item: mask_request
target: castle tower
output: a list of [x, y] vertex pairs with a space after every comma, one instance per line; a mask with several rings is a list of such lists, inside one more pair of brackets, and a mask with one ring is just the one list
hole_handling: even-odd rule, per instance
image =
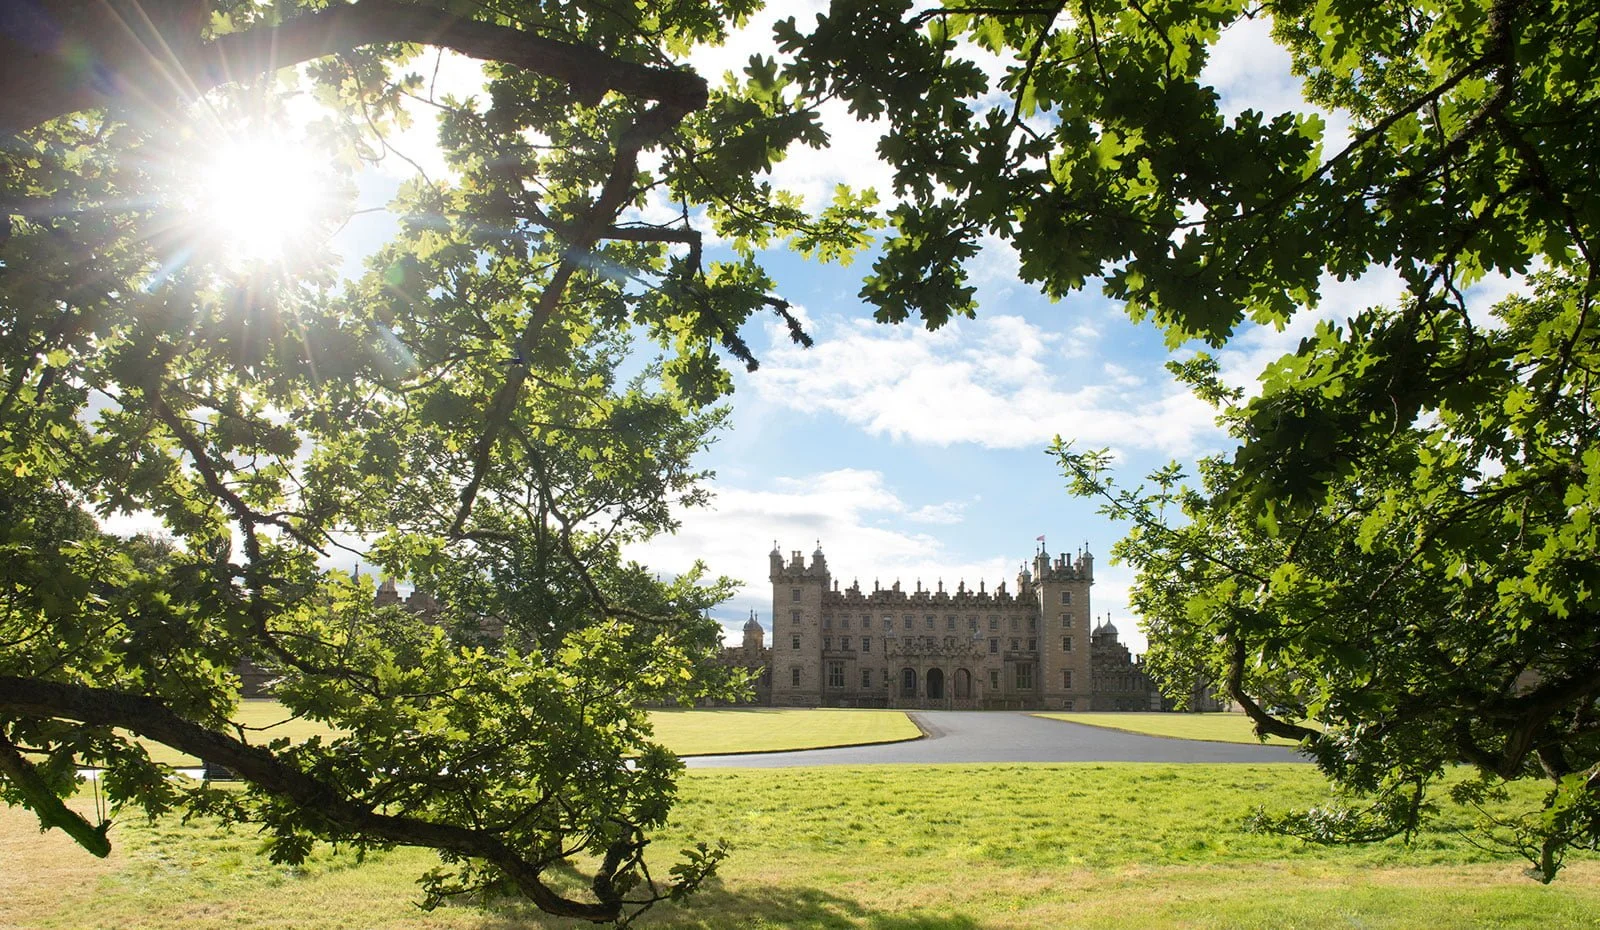
[[829, 589], [830, 577], [820, 540], [808, 566], [800, 551], [794, 551], [786, 563], [776, 545], [769, 554], [769, 578], [773, 584], [772, 631], [772, 704], [780, 706], [813, 706], [819, 703], [822, 689], [822, 656], [821, 623], [824, 594]]
[[393, 578], [383, 577], [378, 587], [374, 601], [375, 606], [381, 607], [401, 604], [402, 600], [395, 582]]
[[1091, 658], [1091, 611], [1090, 588], [1093, 583], [1093, 557], [1085, 548], [1072, 560], [1063, 552], [1053, 560], [1042, 550], [1036, 554], [1033, 567], [1034, 585], [1040, 612], [1040, 694], [1046, 708], [1088, 710], [1092, 701]]
[[743, 648], [747, 653], [758, 654], [764, 647], [764, 630], [756, 617], [756, 613], [752, 610], [749, 618], [743, 629]]

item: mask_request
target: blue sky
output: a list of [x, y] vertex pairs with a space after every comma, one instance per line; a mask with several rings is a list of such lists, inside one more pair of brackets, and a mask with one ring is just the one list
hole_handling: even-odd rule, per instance
[[[717, 473], [710, 506], [680, 513], [681, 530], [632, 549], [630, 555], [664, 572], [680, 572], [696, 559], [747, 584], [716, 615], [733, 634], [753, 609], [766, 625], [770, 604], [766, 556], [772, 545], [809, 552], [820, 542], [841, 582], [970, 585], [1012, 579], [1043, 533], [1052, 552], [1074, 552], [1085, 544], [1098, 557], [1092, 607], [1097, 617], [1110, 614], [1137, 652], [1145, 641], [1125, 602], [1131, 574], [1106, 556], [1123, 529], [1096, 515], [1094, 503], [1070, 498], [1056, 464], [1044, 451], [1057, 433], [1083, 447], [1110, 447], [1119, 459], [1118, 479], [1131, 481], [1170, 460], [1185, 461], [1230, 448], [1207, 407], [1174, 382], [1161, 366], [1171, 356], [1156, 329], [1128, 322], [1122, 308], [1093, 289], [1053, 304], [1016, 279], [1015, 257], [996, 240], [969, 267], [980, 299], [978, 316], [930, 333], [916, 324], [884, 327], [855, 295], [871, 256], [848, 267], [815, 265], [777, 249], [762, 256], [781, 296], [794, 304], [817, 344], [807, 351], [792, 345], [776, 318], [751, 322], [744, 336], [763, 363], [757, 373], [736, 372], [731, 425], [701, 462]], [[1226, 114], [1252, 109], [1271, 114], [1304, 107], [1284, 53], [1271, 43], [1264, 20], [1235, 25], [1214, 52], [1205, 76], [1218, 90]], [[873, 157], [874, 129], [825, 109], [831, 149], [797, 151], [774, 169], [773, 181], [818, 205], [838, 182], [888, 192], [888, 171]], [[1282, 331], [1247, 326], [1219, 356], [1226, 379], [1247, 387], [1268, 361], [1289, 350], [1317, 324], [1393, 298], [1398, 289], [1393, 276], [1380, 269], [1355, 282], [1325, 282], [1323, 304]], [[725, 47], [697, 53], [693, 65], [711, 80], [769, 48], [770, 23], [778, 15], [808, 17], [821, 3], [784, 2], [755, 20]], [[431, 151], [431, 121], [422, 115], [394, 145], [437, 175], [446, 173]], [[473, 63], [445, 57], [436, 72], [439, 93], [470, 94], [479, 76]], [[357, 216], [344, 240], [355, 244], [382, 231], [388, 219]], [[367, 205], [383, 200], [395, 180], [369, 176], [365, 184]], [[1345, 121], [1328, 114], [1327, 152], [1349, 137]], [[979, 64], [997, 74], [1005, 63], [973, 54]], [[1485, 303], [1504, 291], [1504, 285], [1481, 288]], [[389, 163], [398, 176], [415, 169], [395, 158]], [[724, 257], [713, 240], [707, 259]]]

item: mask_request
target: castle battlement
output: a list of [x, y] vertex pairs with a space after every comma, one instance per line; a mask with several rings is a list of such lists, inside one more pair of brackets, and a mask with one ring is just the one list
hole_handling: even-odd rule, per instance
[[785, 556], [775, 541], [769, 557], [772, 600], [771, 700], [774, 705], [1089, 709], [1093, 704], [1089, 619], [1092, 558], [1085, 550], [1052, 558], [1040, 550], [1019, 572], [1014, 587], [980, 581], [972, 588], [961, 578], [950, 588], [941, 578], [931, 585], [874, 579], [867, 590], [857, 578], [844, 587], [833, 576], [819, 542], [808, 560], [798, 549]]

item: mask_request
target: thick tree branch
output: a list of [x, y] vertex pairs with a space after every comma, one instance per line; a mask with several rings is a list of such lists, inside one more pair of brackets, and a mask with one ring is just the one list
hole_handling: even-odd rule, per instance
[[[110, 0], [103, 11], [76, 0], [47, 0], [39, 5], [26, 33], [0, 43], [0, 130], [19, 131], [53, 118], [121, 99], [144, 101], [201, 94], [220, 85], [333, 54], [375, 44], [412, 43], [450, 49], [476, 59], [509, 64], [565, 82], [582, 98], [595, 102], [608, 91], [657, 102], [681, 115], [706, 105], [706, 84], [697, 74], [618, 59], [594, 49], [547, 38], [520, 29], [472, 20], [440, 8], [387, 0], [361, 0], [299, 15], [275, 27], [260, 26], [207, 41], [200, 40], [199, 23], [153, 22], [136, 1]], [[89, 50], [96, 66], [84, 69], [67, 56]]]
[[1225, 688], [1230, 697], [1237, 702], [1254, 723], [1257, 733], [1261, 735], [1273, 735], [1295, 740], [1317, 740], [1324, 735], [1319, 731], [1280, 720], [1269, 713], [1244, 691], [1242, 680], [1246, 651], [1244, 640], [1236, 638], [1232, 646]]
[[542, 881], [540, 864], [529, 861], [493, 834], [446, 823], [380, 813], [350, 799], [342, 790], [285, 762], [269, 751], [179, 717], [156, 699], [85, 686], [0, 675], [0, 714], [70, 720], [91, 725], [118, 727], [189, 754], [223, 765], [266, 792], [291, 800], [305, 811], [314, 812], [336, 830], [393, 844], [438, 849], [486, 861], [504, 872], [539, 908], [547, 913], [596, 922], [610, 922], [622, 915], [620, 901], [594, 903], [563, 898]]
[[42, 829], [59, 827], [85, 849], [100, 858], [108, 857], [111, 847], [106, 834], [111, 822], [103, 821], [97, 827], [66, 806], [44, 781], [34, 766], [11, 741], [4, 731], [0, 728], [0, 775], [13, 784], [22, 794], [28, 807], [38, 816]]

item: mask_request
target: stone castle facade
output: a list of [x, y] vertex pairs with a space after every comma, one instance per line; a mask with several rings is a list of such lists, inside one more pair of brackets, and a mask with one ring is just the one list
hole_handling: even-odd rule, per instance
[[1052, 558], [1041, 549], [1018, 573], [1014, 590], [1002, 582], [993, 590], [967, 587], [903, 590], [899, 582], [866, 593], [856, 582], [843, 589], [833, 577], [819, 544], [808, 563], [797, 550], [786, 560], [776, 545], [769, 556], [772, 591], [772, 644], [754, 615], [745, 625], [743, 643], [724, 650], [724, 662], [759, 671], [756, 701], [777, 706], [1096, 710], [1160, 710], [1164, 702], [1138, 659], [1119, 643], [1114, 625], [1091, 626], [1092, 555], [1086, 551]]

